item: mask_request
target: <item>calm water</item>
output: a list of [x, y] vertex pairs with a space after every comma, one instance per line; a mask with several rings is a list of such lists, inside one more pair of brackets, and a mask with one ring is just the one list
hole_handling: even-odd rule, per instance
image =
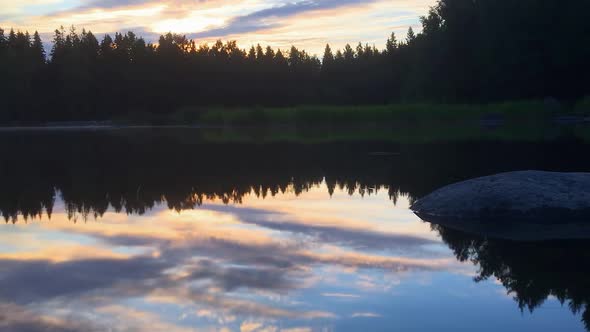
[[358, 142], [313, 144], [249, 144], [204, 142], [198, 133], [171, 134], [161, 131], [102, 131], [93, 132], [2, 134], [0, 138], [0, 211], [7, 223], [0, 229], [0, 330], [7, 331], [434, 331], [586, 331], [584, 321], [590, 322], [590, 256], [589, 241], [514, 242], [458, 232], [421, 221], [409, 209], [411, 202], [437, 188], [456, 181], [504, 171], [528, 169], [590, 171], [590, 157], [586, 143], [567, 140], [542, 143], [473, 142], [404, 145], [380, 142]]

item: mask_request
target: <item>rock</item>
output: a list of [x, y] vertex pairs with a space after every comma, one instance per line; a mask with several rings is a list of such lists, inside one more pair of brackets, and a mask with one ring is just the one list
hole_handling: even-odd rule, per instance
[[525, 238], [538, 239], [584, 237], [590, 237], [590, 173], [565, 173], [534, 171], [519, 171], [478, 178], [450, 185], [440, 189], [421, 199], [410, 207], [423, 220], [466, 231], [519, 239]]

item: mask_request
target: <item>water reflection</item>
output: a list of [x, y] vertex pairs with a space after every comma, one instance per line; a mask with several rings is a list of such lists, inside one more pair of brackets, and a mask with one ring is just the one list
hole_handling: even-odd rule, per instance
[[56, 198], [62, 198], [71, 219], [83, 219], [102, 216], [111, 206], [116, 212], [142, 214], [162, 202], [176, 211], [195, 208], [206, 200], [217, 199], [227, 203], [240, 203], [244, 196], [252, 192], [258, 197], [263, 198], [289, 192], [299, 195], [324, 182], [329, 194], [338, 189], [363, 196], [385, 191], [394, 203], [401, 194], [413, 200], [451, 182], [504, 171], [529, 169], [581, 171], [590, 169], [590, 155], [578, 153], [587, 149], [589, 145], [575, 141], [563, 141], [539, 143], [490, 142], [422, 144], [403, 145], [379, 142], [366, 142], [319, 144], [218, 144], [202, 142], [192, 131], [185, 135], [154, 130], [136, 131], [116, 130], [103, 132], [2, 133], [0, 137], [0, 182], [3, 186], [0, 196], [0, 212], [6, 221], [15, 221], [20, 214], [26, 219], [52, 213]]
[[[88, 133], [73, 140], [68, 135], [20, 136], [2, 141], [0, 209], [9, 223], [0, 231], [0, 330], [11, 331], [196, 331], [340, 331], [408, 329], [434, 330], [440, 327], [513, 331], [548, 329], [578, 331], [584, 328], [567, 309], [522, 316], [512, 301], [504, 296], [506, 289], [515, 294], [522, 308], [550, 309], [566, 300], [578, 317], [587, 304], [587, 272], [575, 264], [587, 265], [582, 243], [524, 244], [486, 239], [430, 226], [407, 209], [412, 201], [435, 188], [461, 178], [520, 168], [556, 168], [558, 157], [574, 170], [590, 169], [588, 161], [569, 152], [586, 147], [572, 142], [511, 145], [496, 143], [408, 146], [380, 143], [331, 144], [310, 146], [289, 144], [255, 146], [209, 144], [196, 141], [172, 139], [166, 136]], [[396, 151], [400, 154], [375, 157], [375, 151]], [[480, 284], [471, 282], [475, 274]]]
[[586, 329], [590, 330], [590, 254], [587, 249], [590, 245], [590, 240], [564, 240], [533, 242], [522, 242], [487, 238], [482, 236], [469, 234], [434, 224], [433, 228], [441, 235], [443, 240], [452, 250], [458, 260], [471, 262], [478, 267], [477, 275], [474, 279], [479, 282], [493, 278], [499, 280], [509, 294], [513, 295], [521, 310], [527, 309], [532, 312], [539, 307], [550, 297], [554, 297], [576, 314], [581, 313]]
[[[388, 200], [382, 195], [370, 200], [349, 197], [346, 192], [336, 191], [330, 199], [324, 184], [297, 197], [294, 193], [277, 195], [273, 200], [260, 201], [254, 193], [243, 196], [242, 205], [225, 205], [221, 202], [209, 201], [199, 209], [180, 212], [170, 211], [166, 206], [156, 206], [148, 213], [138, 216], [106, 211], [99, 222], [73, 223], [58, 199], [50, 222], [45, 215], [42, 220], [28, 224], [20, 221], [6, 230], [0, 241], [4, 249], [0, 257], [1, 298], [11, 305], [4, 307], [7, 318], [12, 311], [17, 319], [11, 327], [18, 329], [26, 317], [47, 317], [41, 323], [53, 328], [138, 330], [158, 328], [175, 330], [210, 329], [246, 330], [249, 324], [278, 331], [279, 326], [317, 330], [331, 327], [340, 316], [376, 315], [362, 305], [351, 312], [329, 304], [333, 301], [351, 301], [390, 287], [407, 274], [462, 269], [454, 259], [444, 252], [439, 240], [430, 232], [426, 224], [413, 224], [417, 220], [407, 211], [408, 199], [403, 198], [405, 208], [383, 209], [373, 217], [360, 219], [354, 216], [354, 210], [370, 208]], [[305, 212], [299, 211], [301, 200], [320, 202]], [[386, 224], [380, 221], [393, 216], [396, 222]], [[310, 295], [326, 299], [310, 302]], [[355, 230], [361, 230], [359, 240], [353, 237]], [[341, 208], [342, 215], [328, 213]], [[92, 309], [91, 314], [80, 314]]]

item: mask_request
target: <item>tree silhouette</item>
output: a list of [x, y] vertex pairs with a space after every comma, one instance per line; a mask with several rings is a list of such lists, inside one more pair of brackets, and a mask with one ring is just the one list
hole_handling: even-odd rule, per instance
[[46, 59], [46, 55], [44, 47], [40, 36], [38, 32], [36, 30], [33, 36], [33, 41], [31, 46], [32, 50], [32, 58], [33, 56], [32, 62], [33, 62], [39, 67], [45, 64]]
[[108, 119], [134, 112], [166, 114], [187, 106], [286, 106], [300, 104], [377, 104], [413, 101], [422, 102], [486, 102], [553, 97], [570, 101], [589, 95], [589, 85], [583, 79], [590, 76], [590, 67], [585, 64], [590, 55], [590, 43], [581, 42], [573, 31], [590, 31], [590, 23], [583, 14], [590, 12], [590, 3], [585, 0], [573, 0], [569, 2], [524, 0], [517, 3], [507, 0], [439, 0], [421, 20], [422, 30], [416, 34], [411, 26], [401, 42], [393, 32], [380, 50], [373, 45], [358, 43], [355, 48], [348, 44], [342, 49], [333, 49], [327, 44], [321, 59], [293, 46], [287, 52], [258, 44], [247, 50], [240, 49], [235, 41], [218, 41], [211, 45], [201, 44], [182, 35], [168, 33], [160, 36], [157, 44], [150, 44], [133, 32], [119, 33], [98, 40], [91, 31], [60, 27], [54, 33], [51, 50], [47, 59], [39, 33], [0, 30], [0, 86], [5, 93], [0, 122], [35, 122], [51, 120], [93, 120]]
[[416, 36], [414, 32], [412, 27], [409, 27], [408, 31], [407, 32], [406, 43], [407, 45], [411, 45], [416, 39]]
[[441, 226], [436, 225], [432, 227], [439, 232], [443, 240], [454, 252], [458, 260], [471, 262], [479, 267], [478, 275], [474, 279], [477, 283], [493, 277], [499, 280], [506, 289], [514, 298], [521, 310], [527, 309], [532, 312], [542, 305], [549, 296], [554, 296], [563, 304], [567, 303], [569, 307], [574, 314], [582, 313], [582, 320], [587, 330], [590, 329], [590, 256], [585, 248], [589, 245], [589, 240], [569, 240], [534, 242], [519, 242], [495, 239], [466, 233]]

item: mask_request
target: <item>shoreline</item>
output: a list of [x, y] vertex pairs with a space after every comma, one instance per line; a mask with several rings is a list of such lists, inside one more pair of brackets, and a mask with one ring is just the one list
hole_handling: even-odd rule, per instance
[[[170, 129], [178, 128], [183, 129], [246, 129], [267, 128], [271, 127], [276, 128], [286, 128], [296, 126], [309, 126], [315, 128], [329, 127], [346, 129], [357, 128], [364, 128], [370, 126], [386, 128], [387, 127], [403, 124], [408, 127], [420, 125], [420, 122], [435, 121], [438, 119], [431, 119], [419, 117], [411, 123], [399, 123], [405, 121], [394, 121], [378, 123], [378, 119], [370, 119], [354, 123], [344, 122], [338, 122], [312, 121], [307, 122], [293, 121], [276, 122], [270, 121], [261, 121], [258, 123], [242, 123], [238, 122], [216, 123], [209, 123], [205, 122], [200, 124], [178, 123], [174, 124], [160, 124], [156, 123], [148, 124], [128, 124], [111, 122], [103, 124], [98, 124], [94, 121], [72, 123], [67, 121], [62, 123], [58, 122], [54, 122], [49, 124], [27, 125], [0, 125], [0, 131], [40, 131], [44, 130], [48, 131], [53, 130], [104, 130], [127, 129], [149, 129], [153, 128]], [[550, 125], [562, 126], [575, 125], [585, 125], [590, 124], [590, 116], [561, 114], [547, 118]], [[478, 125], [483, 128], [494, 127], [501, 127], [509, 123], [519, 122], [523, 120], [505, 119], [506, 118], [489, 119], [484, 116], [477, 121], [467, 122], [463, 122], [463, 120], [474, 120], [469, 118], [462, 119], [460, 117], [454, 121], [456, 125]]]

